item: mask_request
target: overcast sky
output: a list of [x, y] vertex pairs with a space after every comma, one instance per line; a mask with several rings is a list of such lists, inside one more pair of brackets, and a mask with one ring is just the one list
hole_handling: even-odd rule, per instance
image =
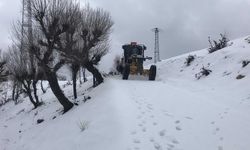
[[[147, 55], [153, 56], [154, 42], [154, 35], [151, 29], [158, 26], [162, 31], [160, 34], [160, 51], [161, 59], [164, 59], [190, 51], [206, 48], [208, 45], [207, 37], [210, 36], [214, 39], [218, 39], [219, 33], [227, 33], [230, 39], [234, 39], [240, 37], [245, 36], [250, 34], [250, 0], [89, 0], [90, 5], [94, 7], [101, 7], [110, 12], [112, 17], [115, 22], [111, 39], [112, 45], [111, 53], [117, 53], [122, 52], [121, 45], [133, 41], [145, 44], [148, 48]], [[21, 4], [21, 0], [0, 0], [0, 48], [5, 50], [9, 42], [9, 35], [11, 24], [20, 16]], [[83, 4], [87, 0], [82, 0]]]

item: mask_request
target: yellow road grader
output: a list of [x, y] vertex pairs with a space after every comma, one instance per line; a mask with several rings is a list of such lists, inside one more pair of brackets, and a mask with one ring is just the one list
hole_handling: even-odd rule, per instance
[[123, 80], [127, 80], [130, 74], [131, 75], [137, 75], [148, 76], [148, 79], [151, 80], [155, 80], [156, 74], [156, 67], [155, 65], [151, 65], [150, 69], [144, 69], [143, 62], [147, 60], [151, 60], [153, 58], [151, 57], [144, 57], [144, 51], [146, 50], [146, 46], [141, 44], [137, 44], [136, 42], [131, 42], [131, 44], [126, 44], [122, 46], [122, 47], [124, 51], [124, 55], [121, 59], [117, 67], [117, 70], [122, 74], [122, 78]]

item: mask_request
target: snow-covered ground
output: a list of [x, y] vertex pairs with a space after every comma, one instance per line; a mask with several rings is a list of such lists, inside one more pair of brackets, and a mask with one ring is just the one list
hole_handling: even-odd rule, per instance
[[[39, 94], [45, 104], [34, 111], [30, 103], [27, 98], [20, 105], [14, 105], [11, 101], [0, 108], [0, 150], [90, 150], [194, 150], [249, 150], [250, 146], [250, 72], [250, 64], [243, 68], [242, 63], [243, 60], [250, 60], [250, 45], [244, 38], [231, 41], [231, 46], [216, 52], [209, 55], [206, 49], [194, 52], [165, 60], [157, 64], [158, 70], [156, 82], [147, 81], [140, 79], [137, 80], [133, 78], [127, 81], [123, 81], [120, 76], [108, 77], [105, 79], [105, 83], [94, 89], [88, 88], [92, 85], [90, 81], [78, 87], [78, 92], [79, 98], [75, 101], [80, 103], [64, 115], [61, 114], [61, 107], [49, 89], [46, 94]], [[208, 69], [212, 70], [210, 75], [197, 80], [195, 76], [203, 66]], [[73, 102], [72, 89], [72, 85], [64, 86], [62, 82], [63, 91]], [[194, 60], [189, 66], [185, 66], [187, 55], [196, 55]], [[90, 100], [83, 102], [84, 96], [91, 96]], [[242, 79], [235, 79], [240, 74], [246, 76]], [[44, 119], [44, 122], [37, 124], [37, 119]]]

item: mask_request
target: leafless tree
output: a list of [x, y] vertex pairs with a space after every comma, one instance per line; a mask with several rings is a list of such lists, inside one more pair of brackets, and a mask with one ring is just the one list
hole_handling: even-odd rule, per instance
[[80, 69], [80, 62], [76, 61], [75, 58], [71, 58], [64, 54], [73, 54], [76, 50], [77, 52], [79, 47], [78, 44], [78, 42], [80, 38], [80, 36], [79, 31], [80, 33], [81, 19], [82, 13], [80, 8], [80, 4], [78, 3], [72, 4], [74, 3], [70, 3], [69, 9], [64, 13], [64, 17], [66, 20], [66, 22], [70, 22], [71, 23], [68, 27], [68, 30], [66, 31], [64, 36], [62, 36], [62, 41], [57, 43], [59, 47], [58, 46], [58, 50], [62, 55], [63, 56], [64, 55], [64, 58], [62, 59], [66, 60], [66, 63], [70, 64], [71, 74], [72, 72], [73, 87], [73, 92], [75, 100], [77, 97], [76, 85], [77, 75]]
[[113, 22], [109, 13], [99, 8], [95, 9], [88, 7], [90, 6], [85, 6], [87, 7], [83, 10], [83, 14], [81, 28], [81, 36], [82, 40], [81, 51], [82, 54], [86, 59], [83, 65], [88, 71], [92, 73], [94, 78], [96, 78], [97, 82], [93, 85], [96, 86], [103, 82], [103, 78], [101, 74], [97, 68], [93, 65], [96, 65], [107, 52], [109, 48], [109, 36], [111, 32], [111, 29], [113, 25]]
[[[23, 90], [28, 96], [31, 102], [34, 106], [34, 108], [36, 108], [41, 105], [41, 103], [38, 98], [36, 94], [34, 89], [32, 89], [33, 77], [33, 76], [31, 72], [32, 71], [31, 66], [32, 66], [26, 54], [21, 52], [18, 46], [14, 45], [13, 44], [11, 48], [10, 46], [8, 53], [7, 52], [6, 57], [7, 63], [6, 63], [9, 73], [10, 71], [10, 76], [14, 84], [13, 87], [14, 85], [13, 91], [17, 90], [19, 84], [17, 83], [20, 83], [23, 89]], [[17, 95], [15, 96], [18, 96], [20, 94], [16, 93]], [[34, 94], [35, 100], [33, 97]], [[32, 92], [33, 90], [33, 94], [32, 96]], [[19, 92], [19, 91], [20, 90], [16, 91]]]
[[[96, 78], [97, 82], [93, 85], [96, 86], [103, 82], [103, 78], [101, 74], [97, 68], [93, 65], [96, 65], [107, 52], [109, 48], [109, 36], [111, 32], [111, 29], [113, 25], [113, 22], [109, 13], [99, 8], [96, 9], [90, 8], [88, 4], [84, 9], [81, 10], [81, 16], [80, 29], [75, 29], [80, 32], [74, 37], [76, 37], [75, 48], [74, 48], [69, 51], [65, 50], [61, 52], [63, 56], [67, 56], [69, 59], [73, 60], [85, 68], [90, 72], [92, 73], [94, 78]], [[76, 18], [75, 23], [76, 21], [78, 25], [77, 28], [79, 25], [78, 18]], [[76, 39], [80, 36], [80, 39]]]
[[67, 22], [71, 22], [70, 27], [69, 25], [67, 30], [65, 36], [63, 36], [62, 41], [60, 41], [56, 44], [60, 47], [58, 49], [60, 53], [71, 65], [73, 84], [73, 89], [74, 97], [77, 98], [76, 89], [76, 79], [77, 73], [80, 69], [81, 66], [85, 68], [93, 74], [94, 79], [97, 79], [93, 86], [96, 86], [103, 82], [103, 78], [101, 74], [95, 66], [107, 52], [109, 48], [109, 43], [108, 39], [110, 34], [113, 23], [109, 13], [101, 9], [92, 9], [88, 5], [81, 10], [78, 4], [74, 7], [70, 7], [73, 9], [65, 13], [65, 18], [69, 18]]
[[[72, 108], [73, 104], [67, 98], [63, 93], [58, 83], [56, 72], [60, 67], [66, 63], [70, 63], [72, 67], [73, 78], [76, 82], [76, 75], [80, 67], [78, 66], [82, 66], [92, 73], [97, 80], [95, 86], [103, 82], [103, 78], [101, 74], [95, 66], [106, 53], [109, 47], [108, 42], [109, 35], [113, 24], [109, 13], [101, 9], [93, 9], [87, 6], [83, 9], [80, 8], [80, 4], [72, 0], [34, 0], [32, 3], [32, 9], [34, 25], [38, 30], [35, 32], [39, 34], [34, 37], [35, 41], [30, 47], [32, 53], [35, 55], [39, 65], [45, 74], [48, 81], [53, 92], [59, 101], [63, 106], [65, 112]], [[59, 54], [59, 59], [55, 60], [55, 53]], [[76, 83], [74, 86], [74, 93], [76, 93]]]
[[[37, 65], [37, 61], [33, 59], [32, 55], [29, 48], [31, 41], [30, 43], [29, 33], [24, 31], [22, 28], [22, 24], [18, 21], [13, 25], [12, 32], [12, 40], [13, 42], [6, 56], [7, 58], [7, 65], [9, 69], [13, 83], [13, 89], [12, 96], [14, 101], [17, 102], [20, 93], [23, 91], [28, 95], [35, 108], [36, 108], [41, 105], [41, 101], [40, 103], [37, 94], [37, 89], [36, 85], [38, 81], [37, 76], [38, 71], [36, 71], [38, 67]], [[33, 98], [32, 93], [33, 93], [35, 100]]]
[[56, 72], [66, 61], [60, 58], [58, 62], [55, 62], [54, 54], [59, 50], [58, 43], [61, 43], [61, 39], [65, 34], [71, 24], [68, 19], [64, 17], [65, 13], [69, 11], [70, 7], [73, 6], [72, 1], [62, 0], [34, 0], [32, 3], [32, 7], [33, 19], [36, 27], [38, 28], [39, 36], [36, 37], [36, 41], [31, 48], [37, 59], [41, 68], [42, 68], [44, 72], [52, 90], [55, 95], [64, 108], [64, 112], [66, 112], [73, 107], [73, 103], [69, 101], [62, 91], [59, 85], [57, 77]]

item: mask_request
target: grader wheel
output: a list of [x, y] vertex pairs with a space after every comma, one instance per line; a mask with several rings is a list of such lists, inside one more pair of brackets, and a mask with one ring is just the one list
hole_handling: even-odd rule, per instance
[[128, 64], [124, 67], [122, 77], [123, 75], [122, 79], [124, 80], [127, 80], [130, 73], [130, 66]]
[[156, 76], [156, 66], [155, 65], [151, 65], [149, 72], [149, 80], [154, 81]]

